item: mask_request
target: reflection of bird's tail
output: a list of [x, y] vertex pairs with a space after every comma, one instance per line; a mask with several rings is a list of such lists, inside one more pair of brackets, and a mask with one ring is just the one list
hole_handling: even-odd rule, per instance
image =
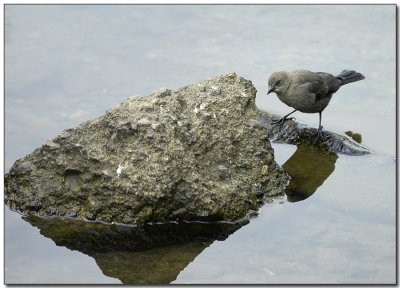
[[344, 70], [336, 77], [338, 78], [342, 81], [340, 85], [342, 86], [343, 85], [358, 81], [365, 79], [365, 78], [362, 74], [357, 72], [353, 70]]

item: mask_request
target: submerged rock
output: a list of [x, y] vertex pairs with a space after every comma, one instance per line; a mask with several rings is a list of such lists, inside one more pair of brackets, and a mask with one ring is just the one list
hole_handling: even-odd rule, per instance
[[173, 220], [236, 220], [255, 210], [270, 197], [283, 194], [283, 188], [288, 184], [288, 176], [275, 162], [272, 148], [268, 139], [269, 131], [260, 124], [258, 111], [255, 105], [256, 90], [252, 83], [234, 74], [229, 74], [184, 87], [175, 91], [162, 89], [147, 97], [131, 97], [118, 107], [108, 110], [105, 115], [65, 131], [25, 157], [16, 161], [5, 178], [6, 202], [11, 208], [27, 214], [54, 216], [64, 216], [97, 221], [137, 224], [152, 222], [167, 222]]
[[[264, 111], [259, 111], [260, 126], [261, 125], [266, 128], [269, 134], [269, 138], [272, 142], [294, 144], [296, 145], [301, 144], [311, 144], [314, 142], [317, 129], [308, 125], [291, 120], [286, 121], [281, 125], [272, 124], [271, 122], [280, 118], [277, 116]], [[342, 134], [332, 131], [324, 129], [323, 131], [324, 141], [319, 141], [315, 143], [318, 148], [332, 152], [355, 156], [370, 154], [372, 152], [366, 147], [361, 144], [361, 135], [357, 133], [352, 133], [350, 130]]]
[[346, 131], [345, 134], [349, 136], [355, 141], [360, 144], [362, 143], [362, 138], [361, 134], [353, 132], [354, 131]]

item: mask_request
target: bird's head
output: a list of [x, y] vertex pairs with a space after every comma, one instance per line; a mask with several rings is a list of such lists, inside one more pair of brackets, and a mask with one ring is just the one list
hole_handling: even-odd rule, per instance
[[279, 95], [279, 94], [283, 92], [287, 89], [289, 82], [289, 77], [287, 73], [282, 71], [280, 72], [275, 72], [269, 77], [268, 82], [269, 89], [267, 94], [269, 94], [272, 92], [274, 92]]

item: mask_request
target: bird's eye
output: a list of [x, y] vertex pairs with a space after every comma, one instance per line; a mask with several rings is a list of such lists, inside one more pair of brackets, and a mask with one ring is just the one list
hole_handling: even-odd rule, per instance
[[281, 80], [277, 80], [275, 85], [279, 85], [281, 82]]

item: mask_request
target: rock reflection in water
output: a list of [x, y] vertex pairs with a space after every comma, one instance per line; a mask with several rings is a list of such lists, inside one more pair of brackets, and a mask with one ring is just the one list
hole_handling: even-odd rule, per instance
[[39, 228], [42, 235], [51, 239], [59, 246], [64, 246], [72, 250], [76, 250], [93, 257], [104, 275], [120, 279], [123, 284], [167, 284], [175, 280], [178, 274], [199, 254], [215, 240], [224, 240], [231, 234], [249, 222], [248, 220], [237, 223], [182, 223], [176, 224], [172, 223], [164, 224], [145, 225], [137, 227], [94, 223], [75, 220], [59, 219], [46, 219], [35, 216], [28, 216], [23, 218], [34, 226]]
[[338, 157], [335, 153], [320, 149], [310, 145], [298, 145], [296, 151], [285, 163], [282, 167], [292, 178], [285, 192], [289, 202], [294, 202], [301, 201], [311, 196], [333, 172], [335, 168], [335, 163]]

